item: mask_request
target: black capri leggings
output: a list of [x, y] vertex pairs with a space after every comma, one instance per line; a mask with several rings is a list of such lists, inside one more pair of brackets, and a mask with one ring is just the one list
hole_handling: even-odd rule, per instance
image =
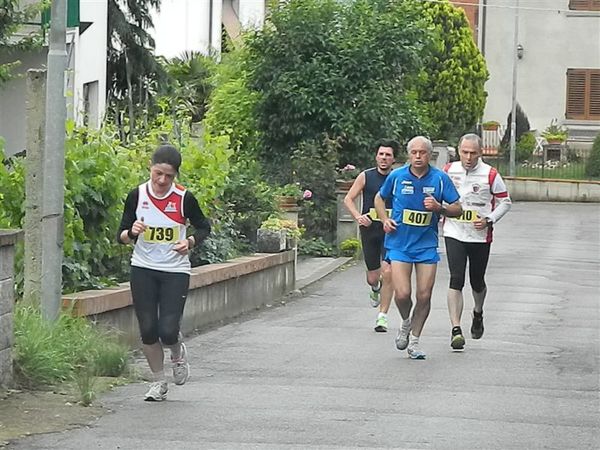
[[190, 274], [180, 273], [172, 273], [137, 267], [131, 267], [131, 274], [130, 283], [134, 308], [138, 320], [142, 342], [150, 346], [159, 340], [166, 345], [175, 345], [178, 341], [181, 320], [189, 287]]
[[472, 289], [476, 292], [481, 292], [486, 288], [485, 279], [485, 274], [489, 258], [491, 243], [476, 243], [462, 242], [455, 239], [446, 237], [445, 244], [450, 274], [450, 288], [461, 291], [463, 289], [465, 281], [465, 275], [467, 258], [469, 262], [469, 278]]

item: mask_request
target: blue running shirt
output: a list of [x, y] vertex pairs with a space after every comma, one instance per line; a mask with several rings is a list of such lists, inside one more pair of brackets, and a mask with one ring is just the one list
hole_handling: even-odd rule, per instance
[[431, 211], [427, 211], [423, 204], [426, 194], [430, 194], [440, 203], [444, 202], [448, 204], [455, 203], [460, 197], [452, 181], [446, 173], [430, 165], [427, 173], [421, 178], [416, 177], [410, 170], [410, 166], [406, 165], [392, 171], [381, 188], [379, 194], [385, 200], [392, 199], [392, 219], [397, 223], [397, 229], [391, 233], [387, 233], [385, 239], [385, 248], [399, 250], [403, 252], [415, 252], [438, 247], [438, 223], [440, 215]]

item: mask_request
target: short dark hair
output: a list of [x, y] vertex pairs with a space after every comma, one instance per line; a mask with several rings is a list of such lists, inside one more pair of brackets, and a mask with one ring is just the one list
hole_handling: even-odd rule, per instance
[[393, 156], [396, 157], [399, 151], [400, 147], [400, 145], [398, 141], [391, 139], [384, 138], [377, 141], [375, 149], [376, 153], [378, 151], [379, 147], [388, 147], [392, 148], [393, 152]]
[[168, 144], [163, 144], [156, 149], [152, 156], [151, 160], [153, 165], [158, 164], [168, 164], [174, 168], [176, 172], [179, 172], [179, 168], [181, 164], [182, 160], [181, 155], [177, 149], [173, 146]]

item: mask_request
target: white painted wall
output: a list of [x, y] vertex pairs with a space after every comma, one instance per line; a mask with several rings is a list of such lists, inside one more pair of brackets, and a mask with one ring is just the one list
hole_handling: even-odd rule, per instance
[[[524, 48], [523, 58], [518, 61], [517, 99], [528, 117], [532, 129], [543, 130], [554, 117], [565, 123], [566, 93], [566, 68], [600, 68], [600, 13], [568, 12], [568, 0], [520, 0], [519, 42]], [[485, 56], [490, 74], [490, 78], [486, 85], [488, 97], [484, 120], [496, 120], [505, 125], [511, 107], [514, 23], [514, 10], [504, 7], [516, 5], [516, 0], [488, 0], [485, 34]]]
[[265, 0], [239, 0], [239, 17], [242, 28], [246, 29], [247, 28], [262, 27], [265, 16]]
[[80, 22], [93, 22], [91, 26], [81, 35], [76, 34], [74, 52], [74, 70], [73, 101], [74, 115], [78, 124], [82, 124], [84, 107], [83, 102], [83, 96], [84, 84], [93, 82], [97, 82], [96, 104], [90, 108], [96, 111], [95, 117], [90, 117], [89, 126], [96, 128], [100, 126], [105, 112], [106, 92], [107, 24], [107, 0], [80, 0]]
[[[162, 0], [160, 12], [153, 12], [154, 30], [149, 30], [155, 39], [156, 49], [156, 54], [168, 58], [179, 57], [184, 51], [196, 51], [208, 54], [211, 49], [219, 53], [221, 49], [221, 26], [222, 0]], [[212, 22], [210, 18], [210, 12], [212, 8]]]
[[[77, 28], [68, 29], [67, 42], [74, 45], [69, 61], [67, 107], [68, 117], [76, 120], [79, 124], [83, 123], [83, 89], [85, 83], [97, 81], [96, 93], [93, 97], [95, 104], [91, 109], [96, 112], [89, 125], [93, 127], [99, 127], [105, 111], [106, 79], [107, 0], [80, 0], [80, 21], [95, 22], [80, 36]], [[8, 156], [25, 149], [26, 118], [25, 100], [26, 96], [26, 83], [24, 75], [29, 68], [45, 68], [47, 61], [47, 46], [37, 51], [17, 56], [21, 64], [16, 72], [20, 77], [5, 84], [0, 89], [0, 135], [5, 141], [5, 151]], [[0, 55], [0, 61], [8, 60]]]
[[[256, 27], [261, 27], [264, 21], [265, 11], [265, 0], [212, 0], [162, 0], [160, 12], [153, 13], [154, 30], [149, 30], [155, 39], [156, 47], [156, 54], [168, 58], [180, 56], [184, 51], [197, 51], [207, 54], [212, 51], [219, 55], [221, 49], [221, 27], [224, 1], [229, 1], [238, 14], [238, 18], [243, 28]], [[212, 23], [209, 19], [212, 4]]]

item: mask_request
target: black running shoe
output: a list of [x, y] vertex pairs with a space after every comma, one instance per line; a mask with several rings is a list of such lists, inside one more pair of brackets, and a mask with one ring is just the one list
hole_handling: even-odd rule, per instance
[[473, 310], [473, 319], [471, 329], [471, 334], [473, 339], [480, 339], [484, 333], [483, 318], [483, 312], [478, 313]]
[[465, 343], [465, 339], [462, 333], [461, 326], [457, 326], [452, 328], [451, 345], [452, 349], [456, 350], [460, 350], [464, 348]]

